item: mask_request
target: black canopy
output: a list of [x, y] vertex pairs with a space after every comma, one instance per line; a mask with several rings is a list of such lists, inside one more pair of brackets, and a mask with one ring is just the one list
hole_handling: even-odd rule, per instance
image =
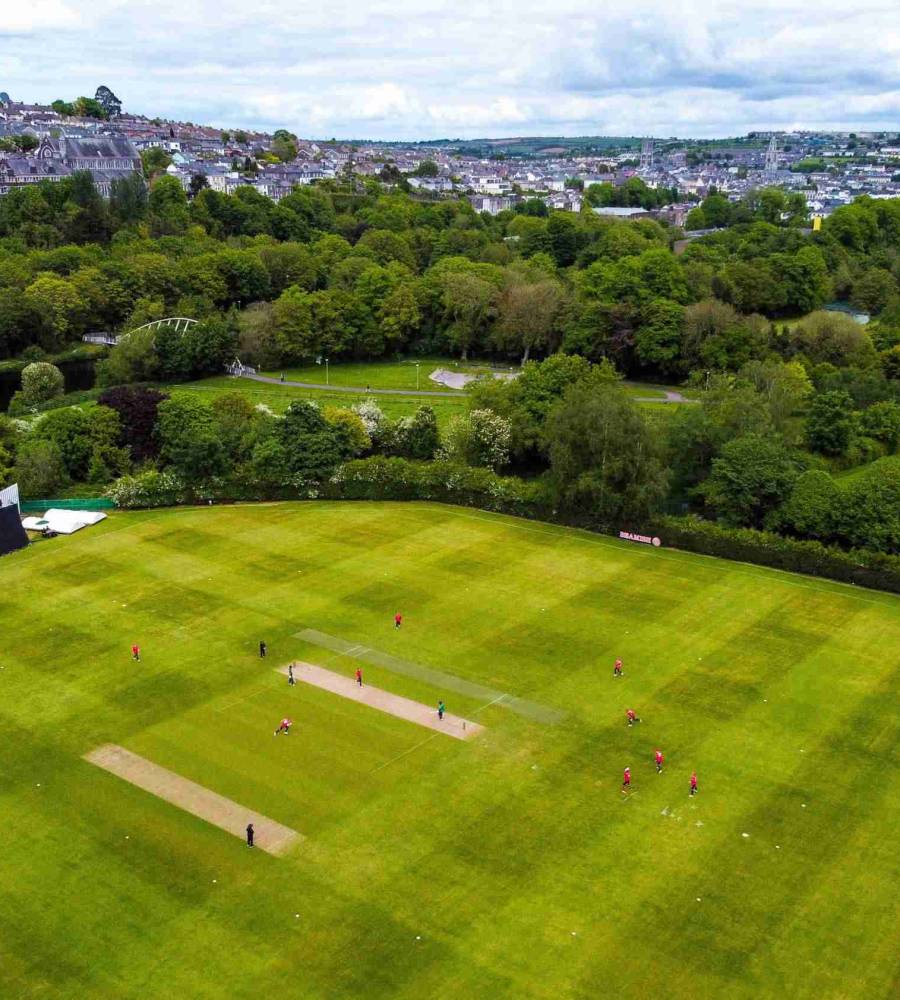
[[29, 545], [28, 537], [21, 523], [18, 505], [12, 504], [5, 507], [0, 507], [0, 556], [4, 555]]

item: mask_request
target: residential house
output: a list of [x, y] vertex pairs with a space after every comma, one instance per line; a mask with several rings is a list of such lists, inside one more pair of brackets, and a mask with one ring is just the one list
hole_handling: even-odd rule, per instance
[[512, 197], [497, 195], [487, 195], [478, 194], [469, 196], [469, 201], [477, 212], [486, 212], [492, 215], [496, 215], [505, 210], [511, 209], [516, 200]]

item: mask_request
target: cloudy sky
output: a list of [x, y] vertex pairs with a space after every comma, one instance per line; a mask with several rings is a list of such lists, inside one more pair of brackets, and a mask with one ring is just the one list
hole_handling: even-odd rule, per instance
[[429, 0], [254, 0], [0, 0], [0, 87], [16, 99], [44, 101], [93, 93], [99, 83], [110, 85], [129, 110], [228, 127], [281, 127], [312, 137], [417, 138], [588, 134], [710, 136], [741, 134], [753, 129], [830, 128], [873, 130], [900, 128], [900, 8], [897, 0], [815, 0], [745, 0], [736, 3], [659, 0], [495, 0], [488, 2]]

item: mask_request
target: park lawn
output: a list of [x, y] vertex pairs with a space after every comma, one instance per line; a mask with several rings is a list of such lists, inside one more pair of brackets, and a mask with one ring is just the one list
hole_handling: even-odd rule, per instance
[[[900, 600], [890, 595], [458, 508], [421, 504], [292, 503], [120, 513], [76, 536], [45, 541], [0, 561], [3, 630], [0, 654], [0, 803], [7, 833], [0, 868], [0, 997], [160, 997], [435, 998], [806, 998], [889, 997], [896, 987], [898, 757]], [[284, 858], [249, 851], [239, 840], [80, 760], [85, 751], [112, 741], [300, 831], [307, 839]], [[296, 657], [351, 674], [361, 664], [367, 683], [476, 719], [488, 728], [471, 742], [459, 742], [302, 684], [290, 689], [274, 668]], [[419, 670], [380, 666], [295, 638], [306, 627], [565, 713], [556, 724], [444, 689]], [[289, 738], [271, 736], [285, 713], [297, 722]], [[618, 788], [626, 763], [635, 776], [629, 799]], [[657, 745], [668, 755], [662, 776], [651, 765]], [[688, 775], [697, 769], [701, 794], [688, 798]], [[623, 725], [627, 706], [644, 718], [633, 730]], [[625, 677], [612, 680], [614, 657], [625, 660]], [[144, 647], [140, 665], [128, 658], [132, 641]], [[267, 661], [255, 654], [262, 637], [270, 644]]]
[[275, 413], [283, 413], [294, 400], [303, 399], [314, 401], [321, 405], [348, 408], [368, 398], [374, 398], [381, 409], [391, 419], [412, 415], [420, 406], [427, 405], [434, 409], [440, 428], [446, 428], [452, 416], [467, 413], [468, 404], [465, 397], [452, 395], [427, 397], [419, 396], [386, 395], [368, 396], [364, 393], [307, 389], [263, 383], [227, 376], [218, 376], [167, 387], [167, 391], [175, 394], [188, 393], [195, 394], [210, 404], [215, 396], [224, 392], [238, 392], [255, 404], [260, 403], [270, 407]]
[[834, 478], [840, 487], [846, 487], [856, 482], [874, 469], [882, 469], [886, 471], [892, 468], [900, 468], [900, 455], [891, 455], [882, 457], [871, 462], [866, 463], [841, 472], [834, 473]]
[[[348, 408], [368, 398], [374, 398], [385, 414], [392, 419], [410, 415], [423, 404], [432, 407], [435, 411], [440, 429], [445, 431], [452, 416], [465, 414], [469, 407], [468, 400], [462, 395], [448, 393], [444, 396], [386, 395], [369, 396], [365, 393], [354, 393], [321, 389], [302, 389], [285, 385], [261, 383], [229, 376], [215, 376], [191, 382], [162, 387], [171, 394], [191, 393], [210, 403], [221, 392], [238, 392], [255, 404], [259, 403], [267, 406], [277, 413], [283, 413], [294, 399], [308, 399], [325, 406]], [[624, 388], [631, 397], [664, 398], [664, 386], [644, 386], [632, 383]], [[679, 405], [650, 402], [638, 404], [646, 411], [669, 410], [673, 413], [679, 409]], [[298, 376], [303, 369], [285, 371], [286, 378], [302, 381]], [[673, 414], [666, 414], [665, 420]]]
[[[342, 385], [362, 388], [415, 390], [444, 391], [449, 392], [458, 391], [432, 381], [429, 376], [437, 369], [475, 375], [498, 371], [519, 371], [515, 366], [489, 366], [485, 363], [467, 362], [445, 358], [411, 358], [406, 360], [359, 362], [333, 362], [329, 364], [327, 376], [331, 385]], [[268, 377], [279, 378], [283, 374], [287, 380], [319, 384], [326, 384], [326, 368], [324, 363], [260, 372]], [[419, 368], [417, 385], [417, 364]]]

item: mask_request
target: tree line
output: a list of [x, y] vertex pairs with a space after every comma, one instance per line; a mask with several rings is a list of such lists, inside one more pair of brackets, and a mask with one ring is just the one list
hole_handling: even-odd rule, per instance
[[[842, 546], [900, 553], [900, 461], [895, 457], [900, 441], [900, 403], [883, 400], [857, 413], [836, 389], [817, 393], [802, 363], [774, 358], [748, 362], [736, 375], [717, 374], [695, 386], [697, 403], [681, 405], [675, 413], [639, 406], [621, 383], [621, 376], [607, 359], [597, 365], [577, 355], [557, 354], [543, 361], [526, 363], [519, 379], [479, 382], [471, 392], [467, 415], [454, 417], [442, 436], [430, 406], [390, 421], [371, 398], [346, 410], [296, 400], [281, 417], [237, 392], [221, 393], [210, 405], [190, 393], [166, 392], [138, 384], [105, 389], [96, 406], [52, 408], [31, 422], [0, 419], [0, 481], [18, 481], [26, 496], [48, 496], [71, 483], [113, 484], [112, 495], [127, 505], [191, 500], [201, 496], [232, 498], [314, 497], [341, 480], [341, 470], [352, 461], [356, 485], [390, 482], [398, 495], [420, 476], [420, 464], [434, 462], [446, 488], [472, 470], [505, 477], [503, 490], [546, 512], [609, 529], [652, 524], [664, 511], [689, 510], [730, 528], [754, 528]], [[831, 474], [836, 419], [858, 447], [885, 457], [845, 484]], [[39, 402], [61, 391], [61, 377], [51, 364], [34, 363], [22, 375], [27, 402]], [[495, 480], [487, 478], [481, 486], [489, 496]]]
[[[691, 510], [732, 527], [763, 528], [853, 547], [869, 532], [873, 547], [896, 552], [896, 465], [873, 461], [896, 454], [900, 429], [900, 201], [859, 199], [808, 233], [789, 209], [765, 192], [747, 197], [724, 227], [673, 253], [680, 231], [654, 221], [623, 222], [598, 216], [529, 209], [492, 216], [477, 214], [466, 201], [422, 200], [386, 190], [378, 183], [331, 183], [299, 189], [276, 204], [248, 187], [231, 196], [204, 188], [189, 197], [176, 179], [161, 175], [147, 188], [138, 176], [115, 184], [109, 202], [99, 198], [89, 175], [79, 173], [57, 184], [38, 184], [0, 198], [0, 354], [33, 359], [11, 411], [23, 418], [59, 401], [62, 385], [41, 358], [91, 330], [127, 331], [168, 314], [199, 319], [185, 335], [168, 329], [127, 335], [98, 368], [105, 395], [95, 409], [54, 411], [25, 424], [3, 421], [0, 472], [37, 486], [166, 476], [189, 492], [209, 488], [279, 495], [317, 489], [348, 462], [439, 462], [513, 477], [540, 493], [550, 508], [588, 514], [605, 524], [642, 523], [664, 510]], [[519, 380], [480, 384], [471, 392], [471, 411], [440, 436], [426, 408], [398, 423], [383, 420], [373, 402], [356, 411], [329, 411], [296, 402], [285, 419], [230, 398], [210, 409], [176, 394], [150, 408], [143, 384], [175, 382], [220, 370], [235, 355], [261, 366], [283, 366], [316, 358], [379, 358], [403, 352], [490, 356], [527, 362]], [[621, 376], [683, 382], [698, 403], [652, 412], [635, 404], [620, 384]], [[869, 325], [820, 307], [837, 297], [870, 314]], [[870, 461], [873, 469], [845, 486], [832, 474]], [[699, 208], [715, 213], [713, 194]], [[120, 403], [131, 392], [145, 403]]]
[[[900, 334], [899, 201], [862, 199], [827, 218], [820, 232], [808, 233], [776, 204], [782, 192], [760, 191], [737, 206], [743, 219], [690, 244], [680, 256], [671, 251], [679, 230], [652, 220], [630, 222], [565, 212], [477, 214], [466, 201], [421, 201], [386, 190], [375, 181], [299, 188], [276, 204], [249, 186], [230, 196], [202, 187], [190, 198], [175, 178], [159, 175], [148, 188], [138, 175], [116, 182], [108, 202], [99, 196], [89, 174], [80, 172], [56, 184], [44, 183], [13, 191], [0, 200], [0, 357], [16, 356], [31, 345], [52, 353], [88, 331], [124, 331], [169, 314], [230, 321], [247, 362], [280, 367], [326, 353], [333, 358], [375, 358], [402, 352], [452, 352], [524, 359], [561, 350], [594, 359], [608, 358], [630, 378], [683, 378], [696, 369], [738, 370], [746, 361], [803, 354], [808, 344], [785, 319], [808, 314], [837, 297], [877, 318], [845, 356], [835, 350], [831, 363], [895, 375]], [[699, 208], [710, 213], [724, 197], [711, 194]]]

